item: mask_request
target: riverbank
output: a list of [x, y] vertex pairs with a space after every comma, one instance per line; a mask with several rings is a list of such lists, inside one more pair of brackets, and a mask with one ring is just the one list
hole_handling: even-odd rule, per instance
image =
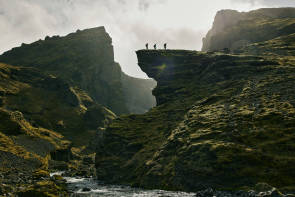
[[[68, 194], [69, 196], [74, 197], [122, 197], [120, 196], [129, 197], [164, 197], [162, 196], [169, 197], [228, 197], [295, 197], [295, 194], [284, 194], [275, 188], [269, 185], [264, 183], [260, 183], [255, 186], [255, 190], [235, 191], [221, 191], [209, 188], [196, 192], [169, 191], [164, 190], [150, 189], [151, 190], [145, 189], [132, 187], [121, 185], [116, 185], [106, 184], [91, 177], [68, 177], [64, 176], [66, 177], [62, 177], [67, 186]], [[50, 176], [55, 178], [60, 177], [67, 173], [63, 171], [59, 172], [51, 173]]]

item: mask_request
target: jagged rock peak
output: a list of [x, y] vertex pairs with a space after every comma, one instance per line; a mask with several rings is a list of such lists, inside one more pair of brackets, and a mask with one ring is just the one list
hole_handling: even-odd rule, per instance
[[[177, 89], [181, 89], [180, 87], [184, 82], [179, 80], [178, 76], [183, 75], [188, 71], [183, 68], [183, 65], [189, 64], [193, 65], [195, 61], [202, 61], [205, 55], [201, 52], [185, 50], [140, 50], [136, 52], [138, 59], [138, 64], [143, 71], [150, 77], [157, 81], [157, 87], [153, 91], [153, 95], [156, 97], [157, 105], [160, 105], [164, 103], [171, 102], [171, 100], [177, 99], [179, 95], [185, 94], [186, 91], [178, 91], [177, 97], [172, 89], [175, 88], [175, 92]], [[194, 65], [193, 68], [195, 69], [199, 69], [200, 65]], [[171, 86], [168, 88], [168, 84]]]
[[[203, 40], [203, 44], [202, 51], [206, 51], [219, 50], [224, 48], [228, 48], [233, 50], [241, 47], [247, 44], [257, 42], [268, 40], [283, 35], [289, 34], [295, 28], [288, 26], [294, 23], [295, 13], [295, 8], [264, 8], [248, 12], [240, 12], [233, 10], [222, 10], [217, 13], [214, 20], [213, 25], [211, 29]], [[273, 19], [278, 19], [274, 23]], [[285, 31], [287, 28], [288, 32]]]

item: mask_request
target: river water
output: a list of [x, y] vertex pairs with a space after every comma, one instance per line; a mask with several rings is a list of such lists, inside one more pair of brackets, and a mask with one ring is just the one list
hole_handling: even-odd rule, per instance
[[[177, 192], [158, 190], [146, 190], [138, 188], [134, 188], [126, 186], [114, 185], [106, 185], [102, 183], [91, 178], [82, 178], [64, 177], [66, 180], [68, 185], [68, 189], [72, 192], [71, 197], [127, 197], [192, 197], [196, 194], [193, 193]], [[91, 191], [83, 191], [83, 188], [89, 188], [87, 189]]]

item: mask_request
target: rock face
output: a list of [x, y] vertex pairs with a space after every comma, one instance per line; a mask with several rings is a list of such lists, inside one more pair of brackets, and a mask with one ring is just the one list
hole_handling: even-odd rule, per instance
[[217, 13], [211, 30], [207, 34], [203, 41], [203, 46], [202, 51], [212, 51], [227, 48], [235, 50], [248, 44], [253, 43], [265, 41], [281, 36], [288, 35], [295, 31], [295, 8], [265, 8], [257, 10], [248, 12], [239, 12], [232, 10], [222, 10]]
[[[295, 91], [294, 87], [295, 77], [295, 66], [293, 54], [294, 32], [291, 26], [284, 31], [291, 33], [281, 37], [272, 38], [268, 41], [251, 44], [239, 49], [239, 54], [225, 54], [221, 52], [212, 52], [208, 53], [192, 51], [176, 50], [143, 50], [137, 51], [139, 65], [144, 72], [157, 81], [157, 87], [153, 90], [158, 106], [146, 113], [141, 115], [122, 116], [114, 121], [107, 129], [102, 131], [99, 137], [96, 158], [97, 178], [101, 180], [112, 183], [127, 184], [140, 187], [191, 191], [212, 188], [225, 190], [252, 189], [260, 181], [282, 190], [295, 190], [294, 168], [295, 160], [294, 150], [295, 108]], [[276, 25], [278, 18], [268, 19], [268, 23]], [[268, 13], [277, 16], [276, 9]], [[262, 10], [251, 12], [259, 15]], [[255, 48], [259, 56], [253, 55]]]
[[55, 36], [51, 37], [46, 37], [45, 40], [40, 40], [31, 44], [22, 44], [22, 46], [6, 52], [0, 56], [0, 62], [4, 62], [13, 65], [28, 67], [34, 67], [47, 73], [60, 78], [66, 81], [72, 86], [77, 87], [85, 91], [96, 102], [108, 108], [116, 114], [129, 113], [143, 113], [156, 104], [150, 90], [154, 87], [154, 83], [150, 80], [138, 80], [125, 74], [121, 70], [120, 65], [114, 61], [114, 55], [111, 37], [106, 32], [104, 27], [89, 29], [70, 34], [64, 37]]

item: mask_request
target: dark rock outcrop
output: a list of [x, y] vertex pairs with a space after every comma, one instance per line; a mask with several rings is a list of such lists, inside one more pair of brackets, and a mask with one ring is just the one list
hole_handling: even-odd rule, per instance
[[71, 151], [71, 147], [69, 145], [69, 147], [62, 149], [58, 149], [54, 151], [50, 152], [51, 159], [54, 160], [59, 161], [63, 161], [68, 162], [73, 159], [73, 156]]

